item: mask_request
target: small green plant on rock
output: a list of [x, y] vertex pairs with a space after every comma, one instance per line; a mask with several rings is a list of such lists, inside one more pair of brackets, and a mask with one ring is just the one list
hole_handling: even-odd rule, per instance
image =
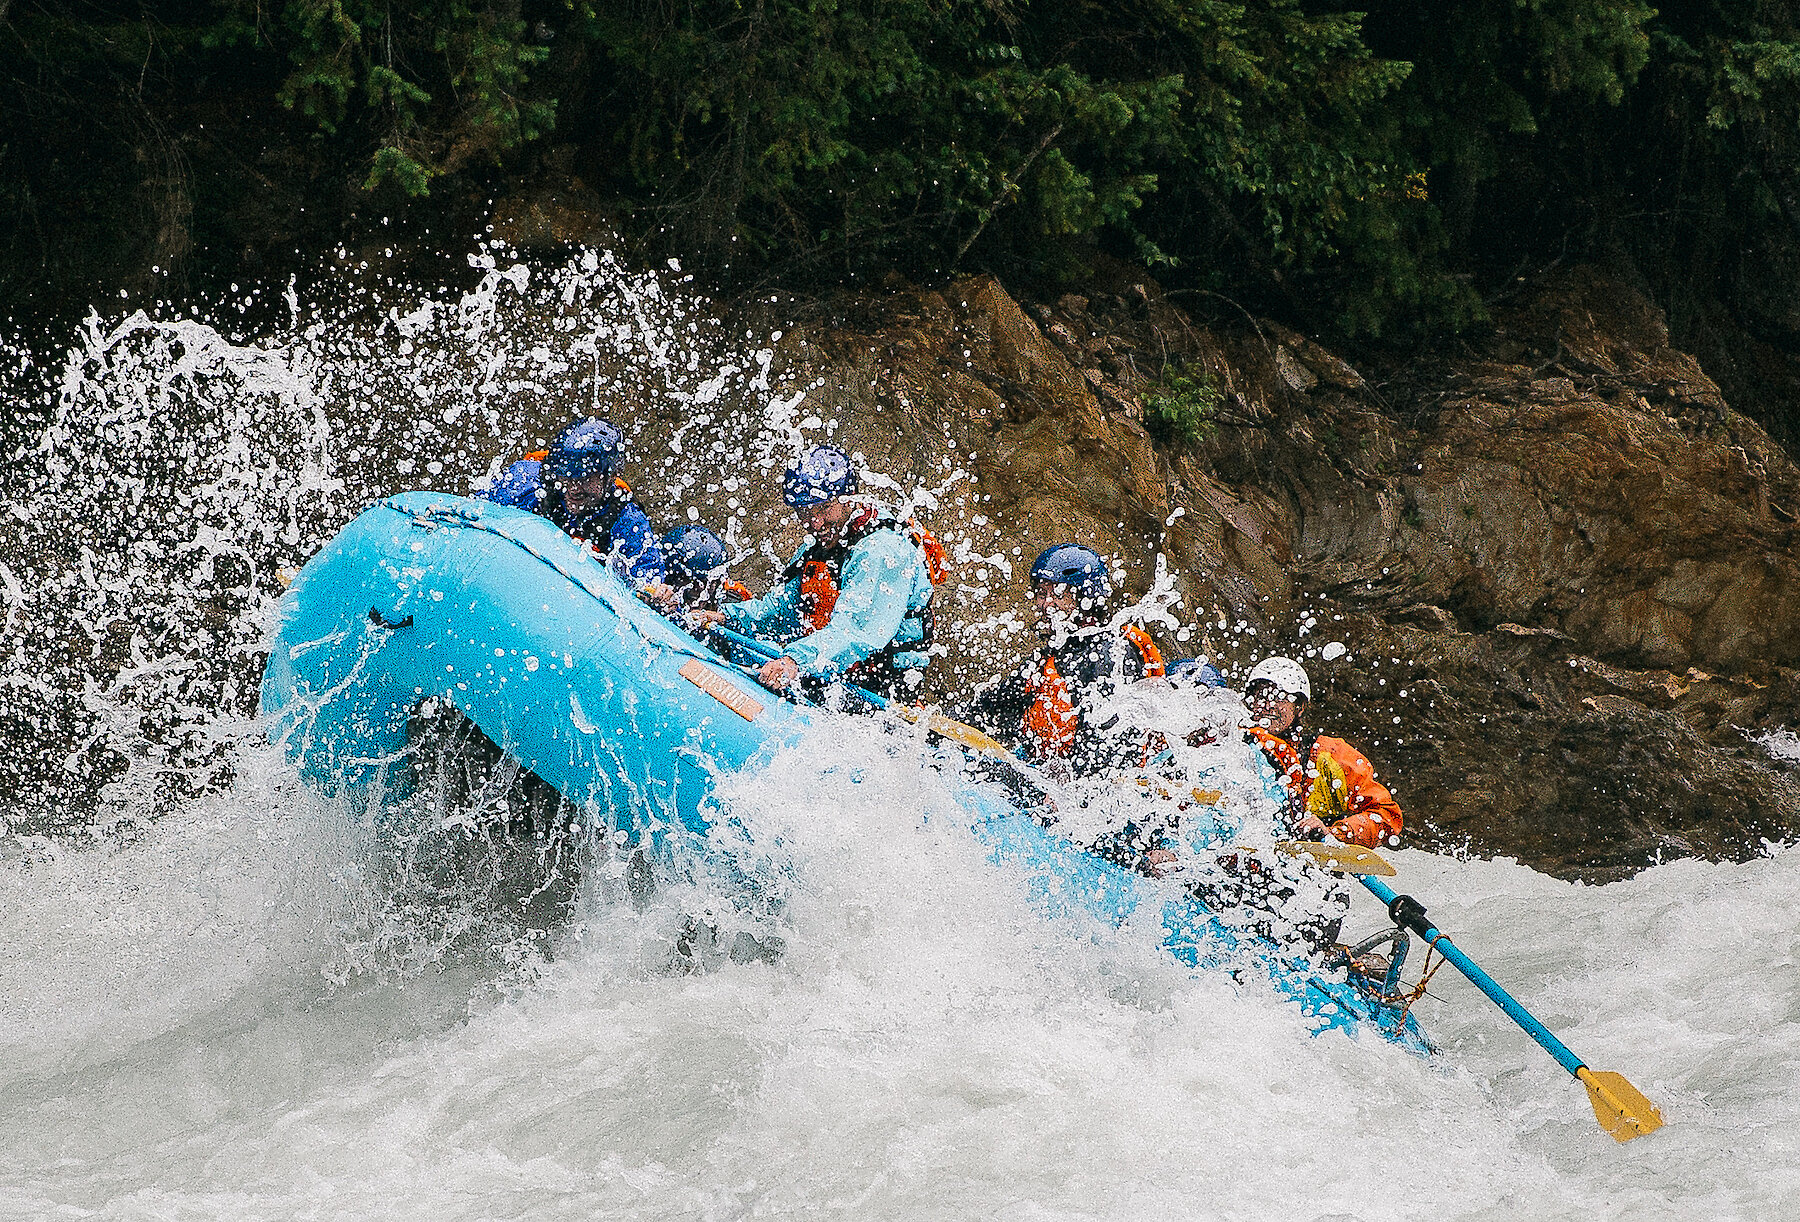
[[1211, 372], [1202, 368], [1197, 375], [1172, 365], [1165, 367], [1158, 381], [1144, 391], [1141, 397], [1144, 408], [1144, 423], [1154, 441], [1167, 448], [1181, 450], [1194, 447], [1209, 437], [1217, 426], [1216, 414], [1225, 394], [1214, 380]]

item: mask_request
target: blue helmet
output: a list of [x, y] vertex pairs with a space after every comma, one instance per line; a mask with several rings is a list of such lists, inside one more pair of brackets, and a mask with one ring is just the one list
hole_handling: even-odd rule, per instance
[[597, 475], [608, 476], [616, 474], [623, 452], [623, 437], [620, 431], [608, 421], [595, 417], [582, 417], [565, 427], [549, 445], [541, 470], [546, 476], [567, 479], [582, 479]]
[[1198, 686], [1221, 688], [1227, 687], [1227, 680], [1218, 668], [1202, 658], [1182, 658], [1168, 665], [1167, 676], [1171, 681]]
[[807, 451], [797, 463], [787, 468], [783, 477], [784, 499], [789, 506], [796, 509], [821, 504], [834, 498], [855, 493], [860, 485], [859, 477], [847, 453], [835, 445], [818, 445]]
[[1096, 552], [1082, 545], [1069, 543], [1056, 545], [1042, 552], [1032, 564], [1029, 576], [1033, 582], [1048, 582], [1071, 587], [1089, 600], [1097, 602], [1110, 597], [1112, 588], [1106, 564]]
[[692, 524], [684, 524], [669, 531], [662, 539], [665, 563], [668, 567], [690, 577], [704, 578], [722, 570], [727, 562], [724, 544], [716, 534], [703, 526]]

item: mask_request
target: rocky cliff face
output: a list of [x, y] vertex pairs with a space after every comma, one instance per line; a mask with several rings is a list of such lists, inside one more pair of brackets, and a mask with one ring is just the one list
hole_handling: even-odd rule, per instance
[[[1163, 556], [1181, 593], [1180, 629], [1159, 628], [1172, 653], [1210, 652], [1242, 667], [1266, 652], [1313, 652], [1316, 722], [1361, 744], [1398, 791], [1423, 842], [1513, 855], [1548, 871], [1605, 878], [1672, 854], [1741, 855], [1800, 824], [1800, 783], [1747, 738], [1800, 717], [1800, 470], [1754, 423], [1732, 411], [1692, 357], [1670, 349], [1659, 314], [1630, 288], [1586, 267], [1534, 285], [1502, 309], [1489, 339], [1426, 367], [1361, 371], [1299, 334], [1262, 319], [1202, 327], [1146, 282], [1123, 275], [1082, 295], [1022, 307], [992, 278], [965, 279], [940, 292], [900, 290], [856, 325], [789, 336], [780, 347], [782, 376], [811, 386], [805, 406], [900, 483], [945, 489], [929, 518], [964, 557], [943, 614], [957, 630], [935, 684], [946, 695], [997, 671], [1023, 651], [1024, 566], [1042, 545], [1072, 537], [1120, 557], [1139, 593]], [[1175, 449], [1152, 441], [1144, 416], [1171, 397], [1169, 369], [1184, 370], [1193, 435]], [[791, 531], [771, 492], [752, 490], [751, 530]]]
[[[568, 361], [550, 350], [565, 339], [665, 301], [656, 286], [600, 273], [585, 288], [475, 297], [412, 351], [379, 334], [348, 333], [316, 392], [343, 462], [330, 516], [421, 482], [460, 492], [493, 461], [540, 442], [577, 411], [605, 410], [628, 426], [637, 455], [626, 472], [659, 524], [695, 514], [752, 547], [736, 571], [754, 587], [768, 582], [799, 539], [774, 477], [787, 445], [770, 443], [769, 424], [845, 442], [900, 488], [934, 494], [923, 515], [955, 554], [953, 584], [939, 594], [945, 658], [933, 670], [930, 695], [955, 697], [1028, 651], [1025, 565], [1047, 543], [1074, 538], [1117, 557], [1133, 596], [1163, 580], [1180, 602], [1154, 630], [1171, 656], [1205, 652], [1239, 673], [1268, 652], [1300, 654], [1315, 677], [1315, 723], [1363, 746], [1404, 802], [1414, 841], [1511, 855], [1550, 871], [1603, 879], [1671, 854], [1742, 855], [1800, 828], [1800, 779], [1750, 738], [1800, 721], [1800, 470], [1755, 424], [1734, 412], [1692, 356], [1670, 349], [1660, 317], [1633, 289], [1589, 268], [1522, 286], [1485, 340], [1407, 367], [1358, 368], [1301, 334], [1222, 305], [1223, 322], [1197, 322], [1149, 282], [1123, 270], [1098, 275], [1084, 295], [1021, 303], [993, 278], [967, 278], [936, 292], [897, 285], [781, 337], [767, 372], [742, 343], [768, 330], [745, 316], [650, 326], [654, 347]], [[209, 561], [193, 579], [127, 566], [155, 596], [37, 622], [65, 705], [98, 691], [110, 739], [74, 712], [0, 727], [33, 744], [47, 828], [79, 825], [88, 791], [114, 781], [134, 750], [155, 765], [187, 724], [135, 689], [138, 645], [179, 619], [204, 643], [239, 597], [236, 568]], [[224, 692], [254, 691], [253, 661], [231, 652], [213, 662]], [[75, 564], [46, 544], [42, 587]], [[192, 528], [187, 509], [169, 516], [182, 555]], [[419, 412], [419, 402], [464, 402], [480, 409]], [[672, 351], [682, 354], [687, 381], [665, 379]], [[169, 584], [202, 592], [164, 609]], [[105, 757], [70, 781], [68, 759]], [[122, 393], [162, 384], [149, 368]], [[207, 435], [207, 399], [188, 424]], [[219, 419], [240, 430], [230, 394]], [[153, 647], [186, 654], [180, 635]]]

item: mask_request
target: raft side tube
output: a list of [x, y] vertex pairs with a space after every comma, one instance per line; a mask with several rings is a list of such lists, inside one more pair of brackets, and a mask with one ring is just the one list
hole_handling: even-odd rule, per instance
[[[551, 523], [529, 512], [445, 494], [414, 492], [379, 501], [352, 521], [306, 565], [284, 595], [261, 694], [271, 737], [285, 746], [310, 785], [329, 794], [370, 790], [399, 797], [408, 789], [407, 726], [423, 700], [443, 699], [469, 718], [512, 759], [628, 837], [708, 836], [714, 814], [710, 798], [716, 774], [742, 769], [762, 753], [795, 745], [814, 718], [840, 716], [798, 707], [767, 692], [638, 600], [600, 558]], [[1270, 945], [1249, 946], [1180, 884], [1158, 882], [1095, 857], [1015, 808], [999, 784], [956, 781], [958, 798], [993, 861], [1022, 872], [1038, 909], [1051, 916], [1084, 914], [1115, 926], [1154, 914], [1162, 943], [1178, 960], [1203, 969], [1255, 962], [1280, 992], [1297, 1001], [1317, 1030], [1376, 1026], [1386, 1038], [1421, 1053], [1429, 1048], [1412, 1019]]]
[[771, 743], [797, 739], [805, 713], [759, 689], [636, 599], [600, 559], [549, 522], [525, 511], [441, 494], [409, 493], [377, 503], [353, 521], [305, 567], [286, 593], [263, 684], [263, 712], [312, 785], [333, 794], [379, 785], [402, 794], [410, 781], [403, 766], [408, 718], [429, 697], [451, 703], [505, 751], [579, 806], [598, 807], [631, 834], [673, 823], [703, 833], [710, 822], [703, 808], [712, 769], [738, 769]]

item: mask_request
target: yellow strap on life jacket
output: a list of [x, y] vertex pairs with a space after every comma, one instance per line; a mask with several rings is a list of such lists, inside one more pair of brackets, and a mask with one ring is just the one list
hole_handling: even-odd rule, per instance
[[1350, 813], [1348, 806], [1348, 784], [1341, 764], [1328, 751], [1315, 751], [1314, 766], [1316, 773], [1305, 803], [1306, 814], [1320, 818], [1328, 827], [1348, 817]]

